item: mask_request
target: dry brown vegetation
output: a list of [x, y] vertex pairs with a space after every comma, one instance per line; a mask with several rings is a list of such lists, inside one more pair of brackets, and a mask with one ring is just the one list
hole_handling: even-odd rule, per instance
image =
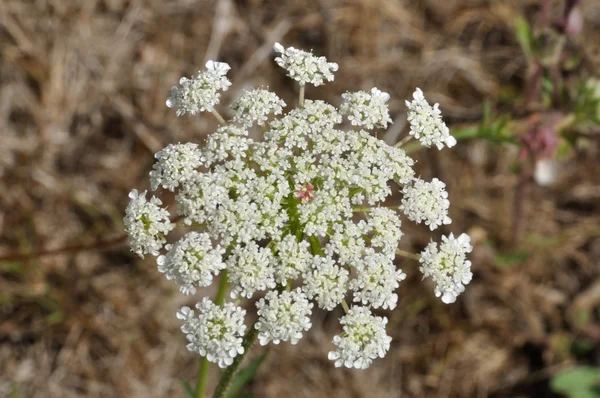
[[[268, 85], [291, 102], [296, 89], [272, 61], [271, 44], [276, 41], [315, 51], [341, 64], [334, 83], [307, 92], [336, 104], [342, 91], [379, 87], [392, 95], [391, 113], [395, 123], [383, 138], [392, 142], [406, 132], [404, 100], [419, 85], [442, 109], [450, 125], [479, 121], [484, 98], [512, 112], [519, 109], [499, 103], [498, 98], [522, 90], [527, 67], [512, 30], [517, 16], [534, 17], [539, 1], [429, 0], [279, 0], [195, 1], [191, 0], [0, 0], [0, 258], [0, 396], [35, 397], [163, 397], [184, 395], [178, 379], [194, 379], [198, 358], [187, 351], [174, 314], [179, 305], [192, 303], [158, 273], [153, 259], [138, 260], [122, 242], [122, 216], [130, 188], [145, 189], [154, 152], [170, 142], [199, 140], [217, 124], [208, 116], [178, 118], [163, 105], [169, 89], [181, 76], [193, 74], [209, 58], [230, 63], [235, 88], [227, 93], [224, 104], [242, 87]], [[548, 380], [557, 370], [578, 363], [597, 364], [600, 359], [598, 309], [600, 298], [600, 177], [598, 173], [598, 140], [562, 161], [558, 182], [546, 189], [531, 184], [524, 192], [523, 231], [516, 247], [510, 247], [517, 175], [513, 171], [517, 148], [475, 141], [461, 143], [453, 150], [435, 154], [418, 153], [421, 175], [446, 180], [452, 201], [453, 232], [468, 230], [474, 238], [474, 281], [454, 306], [444, 306], [433, 296], [430, 285], [421, 284], [416, 263], [397, 259], [409, 276], [401, 286], [399, 308], [390, 314], [389, 332], [394, 338], [391, 353], [366, 371], [337, 370], [325, 357], [337, 325], [335, 317], [317, 313], [312, 332], [296, 346], [284, 345], [273, 348], [258, 376], [246, 389], [257, 397], [549, 397]], [[595, 0], [582, 1], [585, 19], [584, 32], [574, 43], [584, 50], [585, 64], [573, 74], [587, 76], [600, 65], [600, 4]], [[400, 244], [406, 249], [419, 250], [430, 236], [421, 228], [412, 228]], [[30, 257], [6, 256], [68, 246], [63, 254]]]

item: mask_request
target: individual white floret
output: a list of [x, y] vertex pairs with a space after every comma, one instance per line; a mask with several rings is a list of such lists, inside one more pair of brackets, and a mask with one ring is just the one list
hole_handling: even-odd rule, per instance
[[431, 107], [423, 95], [423, 93], [418, 87], [413, 94], [413, 102], [405, 101], [408, 108], [408, 121], [410, 124], [410, 134], [420, 141], [423, 146], [428, 147], [435, 145], [440, 151], [444, 146], [453, 147], [457, 142], [455, 138], [451, 136], [448, 128], [442, 119], [438, 103]]
[[310, 319], [313, 306], [299, 287], [295, 290], [291, 291], [284, 291], [280, 293], [273, 291], [268, 292], [265, 297], [259, 300], [256, 305], [258, 310], [258, 320], [255, 326], [260, 332], [258, 338], [261, 345], [266, 345], [271, 341], [275, 344], [279, 344], [280, 341], [288, 341], [292, 344], [296, 344], [302, 337], [302, 332], [309, 330], [312, 325]]
[[134, 188], [129, 195], [130, 201], [125, 211], [124, 224], [131, 250], [143, 258], [145, 254], [158, 255], [160, 250], [166, 241], [165, 237], [175, 226], [170, 220], [168, 211], [160, 207], [162, 203], [158, 198], [153, 197], [148, 201], [146, 197], [147, 190], [140, 194]]
[[157, 258], [158, 270], [165, 275], [168, 280], [174, 279], [179, 286], [182, 293], [188, 295], [195, 294], [197, 287], [202, 287], [209, 286], [213, 280], [213, 275], [218, 275], [220, 271], [226, 268], [226, 264], [222, 261], [222, 256], [226, 251], [219, 246], [213, 247], [212, 243], [208, 234], [191, 231], [173, 245], [166, 245], [168, 253]]
[[340, 321], [343, 326], [343, 333], [339, 335], [334, 336], [333, 343], [337, 348], [333, 351], [329, 352], [328, 359], [335, 361], [335, 367], [344, 366], [350, 368], [365, 369], [369, 367], [374, 359], [378, 358], [383, 358], [389, 350], [392, 338], [387, 336], [385, 328], [388, 321], [386, 317], [379, 317], [372, 315], [368, 308], [354, 306], [348, 312]]
[[185, 322], [181, 329], [189, 342], [187, 350], [198, 353], [209, 361], [215, 363], [224, 368], [232, 364], [235, 357], [244, 353], [243, 338], [246, 327], [244, 323], [245, 310], [230, 303], [219, 306], [213, 303], [209, 298], [205, 297], [202, 301], [196, 304], [198, 311], [197, 315], [188, 307], [184, 307], [177, 313], [177, 317]]
[[273, 255], [270, 249], [260, 247], [254, 242], [250, 242], [243, 247], [236, 246], [227, 261], [229, 280], [232, 286], [231, 297], [236, 298], [241, 295], [243, 297], [250, 298], [257, 291], [272, 289], [276, 286], [274, 275]]
[[287, 104], [274, 93], [270, 91], [262, 89], [254, 89], [256, 90], [245, 91], [231, 106], [234, 121], [241, 124], [247, 128], [251, 127], [255, 123], [262, 127], [267, 121], [270, 114], [278, 115], [282, 113], [283, 108]]
[[307, 296], [312, 299], [314, 298], [320, 308], [330, 311], [342, 302], [346, 294], [348, 287], [349, 274], [347, 270], [338, 266], [331, 257], [327, 257], [315, 256], [311, 270], [304, 275], [304, 290]]
[[389, 94], [374, 87], [370, 93], [363, 91], [354, 92], [352, 93], [348, 92], [342, 95], [345, 102], [340, 106], [340, 112], [347, 116], [352, 125], [359, 126], [369, 130], [375, 128], [387, 128], [388, 123], [392, 123], [389, 113], [388, 105], [386, 103], [390, 98]]
[[220, 91], [226, 91], [232, 83], [225, 77], [230, 68], [227, 63], [209, 61], [205, 64], [207, 70], [199, 72], [190, 79], [183, 77], [181, 78], [178, 85], [172, 87], [170, 95], [166, 102], [167, 107], [176, 109], [177, 117], [189, 113], [193, 115], [200, 112], [209, 111], [220, 101]]
[[406, 278], [406, 274], [395, 267], [392, 259], [381, 253], [377, 253], [370, 249], [357, 267], [357, 277], [350, 282], [350, 288], [355, 292], [353, 301], [362, 303], [364, 305], [369, 305], [373, 308], [393, 309], [397, 306], [398, 296], [394, 292], [399, 286], [399, 282]]
[[325, 57], [319, 57], [315, 56], [311, 53], [300, 50], [293, 47], [284, 48], [280, 43], [275, 43], [274, 48], [275, 52], [282, 54], [275, 58], [276, 63], [281, 67], [287, 70], [288, 76], [299, 82], [302, 86], [308, 83], [317, 86], [324, 84], [327, 81], [334, 81], [334, 76], [332, 72], [338, 71], [338, 63], [328, 62]]
[[442, 297], [442, 301], [447, 304], [455, 302], [458, 295], [464, 291], [466, 286], [472, 279], [471, 262], [466, 259], [466, 254], [472, 252], [472, 247], [470, 243], [470, 238], [465, 232], [456, 239], [452, 233], [448, 236], [442, 236], [442, 243], [438, 246], [437, 242], [431, 242], [421, 254], [420, 261], [421, 265], [420, 269], [424, 277], [431, 277], [435, 286], [435, 293], [436, 297]]
[[448, 211], [450, 203], [448, 199], [448, 194], [445, 190], [445, 184], [435, 177], [431, 182], [427, 182], [420, 179], [415, 179], [413, 183], [404, 187], [403, 192], [404, 196], [400, 208], [407, 216], [410, 220], [419, 223], [424, 222], [432, 231], [443, 224], [450, 224], [451, 220], [448, 216]]
[[203, 155], [197, 144], [193, 143], [187, 143], [183, 144], [171, 144], [155, 154], [157, 161], [154, 165], [153, 169], [150, 173], [150, 179], [152, 190], [156, 190], [160, 186], [171, 191], [190, 180], [196, 173], [196, 169], [202, 165], [205, 160]]

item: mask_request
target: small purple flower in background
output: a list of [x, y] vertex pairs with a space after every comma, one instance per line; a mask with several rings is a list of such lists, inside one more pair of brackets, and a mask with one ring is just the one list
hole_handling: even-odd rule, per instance
[[557, 174], [557, 166], [555, 158], [556, 150], [559, 142], [559, 138], [556, 132], [556, 127], [562, 119], [562, 115], [554, 114], [544, 123], [536, 120], [532, 129], [521, 138], [522, 149], [519, 155], [519, 160], [524, 163], [527, 159], [531, 159], [534, 165], [534, 178], [537, 183], [542, 186], [550, 185], [555, 181]]

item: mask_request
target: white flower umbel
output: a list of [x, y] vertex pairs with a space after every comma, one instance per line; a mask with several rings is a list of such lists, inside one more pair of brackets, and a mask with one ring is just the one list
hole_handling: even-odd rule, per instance
[[202, 301], [195, 305], [199, 312], [197, 316], [189, 307], [184, 307], [177, 313], [177, 317], [185, 322], [181, 329], [186, 335], [189, 342], [187, 346], [188, 350], [198, 353], [209, 361], [217, 364], [222, 368], [231, 365], [236, 356], [244, 353], [243, 343], [243, 337], [246, 327], [244, 323], [245, 310], [230, 303], [225, 303], [222, 307], [215, 304], [206, 296]]
[[166, 241], [165, 236], [174, 228], [174, 224], [170, 222], [168, 210], [159, 207], [163, 204], [158, 198], [153, 197], [148, 201], [146, 197], [147, 190], [140, 194], [134, 189], [129, 194], [130, 202], [125, 211], [124, 224], [131, 250], [143, 258], [145, 254], [158, 255], [160, 250]]
[[388, 107], [386, 103], [390, 98], [389, 94], [374, 87], [369, 94], [364, 91], [360, 91], [352, 93], [349, 92], [341, 95], [345, 102], [340, 107], [340, 112], [347, 116], [352, 125], [359, 126], [369, 130], [375, 128], [387, 128], [388, 123], [392, 123], [389, 113]]
[[220, 92], [225, 91], [231, 86], [231, 82], [225, 77], [230, 68], [227, 63], [208, 61], [206, 64], [206, 70], [198, 73], [190, 79], [183, 77], [179, 80], [179, 85], [172, 87], [170, 95], [166, 102], [167, 107], [176, 109], [177, 116], [181, 116], [187, 113], [193, 115], [200, 112], [209, 111], [220, 101]]
[[255, 326], [260, 332], [258, 338], [261, 345], [265, 345], [271, 341], [275, 344], [279, 344], [280, 341], [288, 341], [295, 345], [302, 337], [302, 332], [309, 330], [312, 325], [310, 321], [313, 306], [299, 287], [295, 290], [291, 291], [284, 291], [280, 293], [273, 291], [269, 292], [256, 304], [259, 318]]
[[241, 124], [246, 127], [250, 127], [255, 123], [262, 127], [267, 122], [269, 114], [280, 115], [286, 103], [282, 100], [274, 93], [270, 91], [262, 89], [254, 89], [256, 90], [245, 91], [231, 106], [233, 113], [233, 121]]
[[335, 351], [331, 351], [327, 357], [335, 362], [336, 367], [344, 366], [350, 368], [365, 369], [369, 367], [374, 359], [378, 358], [383, 358], [389, 349], [392, 338], [387, 336], [385, 328], [388, 321], [386, 317], [379, 317], [372, 315], [368, 308], [355, 306], [351, 308], [345, 316], [341, 318], [340, 322], [343, 326], [343, 333], [339, 335], [334, 336], [333, 343], [336, 347]]
[[334, 81], [334, 75], [332, 74], [338, 70], [338, 63], [328, 62], [325, 57], [319, 57], [315, 56], [311, 53], [300, 50], [293, 47], [284, 48], [280, 43], [275, 43], [274, 48], [275, 52], [282, 54], [275, 58], [276, 63], [281, 67], [287, 70], [288, 76], [297, 81], [302, 87], [308, 83], [317, 86], [324, 84], [327, 81]]
[[465, 232], [456, 239], [452, 233], [448, 236], [442, 236], [442, 243], [438, 246], [437, 242], [431, 242], [421, 254], [420, 261], [421, 265], [420, 269], [424, 277], [431, 277], [435, 285], [435, 293], [436, 297], [442, 297], [442, 301], [447, 304], [455, 302], [458, 295], [464, 291], [466, 286], [472, 279], [471, 266], [471, 262], [466, 259], [466, 254], [472, 252], [472, 247], [470, 243], [470, 238]]
[[[198, 317], [189, 308], [180, 311], [192, 349], [225, 367], [257, 336], [262, 343], [297, 342], [308, 329], [313, 305], [330, 312], [340, 305], [349, 313], [341, 320], [345, 331], [334, 339], [336, 349], [329, 355], [338, 365], [363, 368], [388, 351], [390, 339], [385, 332], [386, 319], [371, 315], [370, 309], [394, 309], [399, 301], [397, 290], [405, 274], [393, 264], [398, 254], [414, 257], [397, 249], [403, 234], [399, 213], [403, 212], [413, 222], [426, 224], [432, 230], [448, 222], [449, 199], [443, 182], [436, 179], [428, 182], [415, 178], [414, 161], [400, 145], [390, 146], [368, 130], [390, 126], [389, 95], [378, 89], [346, 93], [340, 109], [321, 100], [305, 98], [307, 83], [317, 86], [333, 80], [338, 65], [314, 54], [276, 44], [277, 62], [300, 85], [298, 106], [282, 114], [285, 104], [274, 93], [263, 89], [246, 91], [231, 106], [232, 120], [226, 121], [214, 107], [230, 84], [226, 76], [229, 65], [210, 61], [205, 70], [175, 86], [167, 102], [179, 115], [210, 111], [221, 125], [200, 144], [172, 144], [160, 151], [150, 176], [151, 187], [172, 191], [176, 204], [172, 212], [181, 217], [188, 231], [179, 241], [172, 241], [157, 261], [166, 278], [175, 280], [185, 295], [213, 283], [216, 274], [222, 277], [215, 300], [220, 303], [228, 290], [237, 303], [259, 295], [257, 328], [246, 334], [248, 339], [242, 346], [243, 310], [229, 303], [221, 307], [202, 300]], [[159, 255], [173, 226], [170, 215], [157, 198], [148, 199], [134, 190], [124, 220], [132, 250], [139, 254]], [[449, 237], [439, 246], [431, 244], [421, 258], [422, 272], [434, 280], [437, 294], [448, 302], [460, 293], [471, 276], [464, 254], [468, 252], [464, 237]], [[412, 134], [426, 146], [452, 146], [455, 142], [442, 120], [437, 104], [431, 108], [418, 88], [407, 112]], [[393, 192], [403, 192], [398, 211], [387, 205]], [[360, 306], [348, 309], [347, 296]], [[223, 380], [236, 372], [237, 360]], [[356, 128], [343, 124], [344, 114]], [[255, 125], [261, 125], [263, 133], [260, 137]]]
[[404, 195], [400, 208], [410, 220], [419, 223], [424, 222], [432, 231], [443, 224], [450, 224], [451, 220], [448, 216], [448, 211], [450, 203], [448, 199], [448, 194], [445, 190], [445, 184], [435, 177], [431, 182], [427, 182], [420, 179], [415, 179], [412, 184], [405, 186], [403, 190]]
[[369, 305], [373, 308], [393, 309], [397, 306], [398, 297], [394, 290], [399, 287], [399, 282], [405, 279], [406, 275], [399, 269], [397, 270], [392, 260], [387, 256], [380, 253], [375, 253], [371, 248], [357, 268], [357, 277], [350, 282], [350, 288], [355, 291], [354, 297], [354, 301], [362, 303], [364, 305]]
[[349, 274], [347, 270], [339, 267], [331, 257], [327, 257], [315, 256], [311, 271], [307, 272], [304, 276], [304, 290], [307, 296], [312, 299], [314, 298], [320, 308], [330, 311], [340, 304], [345, 297], [348, 287]]
[[188, 295], [195, 294], [197, 287], [209, 286], [213, 280], [213, 275], [218, 275], [220, 271], [226, 268], [226, 264], [222, 261], [222, 256], [226, 251], [218, 246], [213, 248], [209, 235], [205, 233], [200, 233], [193, 231], [187, 234], [173, 245], [166, 245], [168, 254], [159, 256], [157, 260], [159, 272], [164, 273], [168, 280], [174, 279], [179, 286], [182, 293]]
[[261, 248], [255, 242], [251, 242], [244, 247], [236, 246], [232, 254], [227, 261], [229, 280], [232, 285], [231, 297], [236, 298], [240, 295], [243, 297], [249, 298], [257, 291], [275, 288], [273, 257], [271, 250], [266, 248]]
[[453, 147], [457, 142], [455, 138], [451, 136], [448, 128], [442, 119], [438, 103], [431, 107], [425, 98], [421, 89], [417, 88], [413, 95], [413, 102], [405, 101], [408, 108], [408, 120], [410, 124], [410, 135], [418, 139], [423, 146], [430, 147], [435, 145], [439, 151], [445, 146], [449, 147]]
[[154, 165], [153, 169], [150, 173], [150, 179], [152, 190], [156, 190], [160, 186], [173, 192], [180, 184], [184, 184], [194, 176], [197, 168], [201, 166], [205, 160], [198, 145], [194, 143], [187, 143], [185, 144], [171, 144], [155, 154], [157, 161]]

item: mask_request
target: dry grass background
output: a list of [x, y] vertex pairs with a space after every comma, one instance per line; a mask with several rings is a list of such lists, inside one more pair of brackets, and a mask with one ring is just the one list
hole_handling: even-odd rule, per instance
[[[239, 0], [235, 1], [151, 0], [0, 0], [0, 255], [74, 245], [102, 246], [91, 250], [7, 261], [0, 263], [0, 396], [39, 397], [162, 397], [183, 395], [178, 378], [193, 379], [198, 359], [186, 351], [174, 314], [178, 306], [191, 303], [159, 275], [152, 260], [136, 259], [124, 245], [94, 244], [122, 234], [122, 216], [130, 188], [146, 189], [154, 152], [168, 143], [200, 139], [216, 126], [210, 117], [178, 118], [163, 105], [169, 89], [180, 77], [199, 70], [206, 59], [214, 58], [231, 63], [234, 88], [227, 93], [224, 104], [242, 87], [268, 85], [293, 102], [296, 89], [272, 61], [271, 47], [274, 40], [311, 50], [341, 64], [334, 83], [307, 92], [337, 104], [342, 91], [378, 87], [392, 94], [391, 113], [395, 122], [384, 138], [392, 142], [406, 132], [404, 101], [417, 85], [439, 103], [450, 124], [479, 121], [484, 98], [495, 104], [503, 92], [522, 90], [526, 64], [512, 33], [517, 15], [534, 16], [538, 1], [430, 0]], [[420, 280], [415, 263], [398, 260], [409, 277], [401, 286], [399, 308], [392, 313], [388, 332], [395, 338], [389, 355], [366, 371], [336, 370], [325, 357], [337, 326], [335, 316], [317, 313], [312, 332], [297, 346], [283, 345], [272, 349], [263, 368], [247, 390], [257, 397], [549, 397], [548, 380], [555, 371], [575, 363], [597, 364], [600, 357], [597, 307], [600, 297], [600, 178], [597, 172], [599, 147], [591, 145], [563, 162], [558, 182], [551, 188], [530, 187], [525, 201], [523, 238], [518, 247], [527, 253], [509, 261], [505, 255], [512, 232], [510, 221], [517, 177], [511, 169], [516, 149], [469, 141], [439, 155], [418, 154], [421, 175], [446, 180], [452, 201], [453, 232], [468, 230], [474, 238], [474, 281], [454, 306], [443, 306]], [[586, 54], [586, 66], [575, 73], [585, 75], [597, 69], [600, 38], [600, 4], [595, 0], [584, 1], [585, 31], [579, 41]], [[427, 242], [429, 233], [413, 227], [400, 244], [407, 249], [417, 250]]]

